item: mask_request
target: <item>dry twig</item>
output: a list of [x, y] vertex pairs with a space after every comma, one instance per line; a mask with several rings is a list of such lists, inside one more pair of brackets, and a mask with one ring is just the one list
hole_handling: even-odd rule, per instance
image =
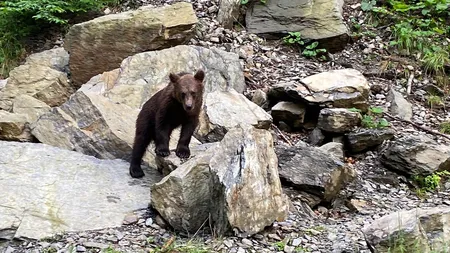
[[272, 123], [271, 125], [277, 132], [281, 137], [284, 140], [291, 146], [293, 146], [292, 142], [286, 137], [276, 125]]
[[407, 123], [414, 126], [415, 127], [425, 131], [432, 134], [438, 135], [447, 139], [450, 140], [450, 136], [447, 135], [440, 132], [436, 131], [433, 130], [422, 126], [415, 123], [411, 121], [402, 119], [395, 116], [393, 116], [388, 113], [383, 113], [387, 116], [391, 118], [402, 122]]
[[411, 92], [412, 80], [413, 82], [414, 76], [414, 72], [411, 72], [411, 73], [408, 80], [407, 85], [407, 94], [408, 96]]
[[175, 240], [175, 236], [172, 236], [163, 246], [161, 249], [161, 252], [166, 252], [174, 242]]

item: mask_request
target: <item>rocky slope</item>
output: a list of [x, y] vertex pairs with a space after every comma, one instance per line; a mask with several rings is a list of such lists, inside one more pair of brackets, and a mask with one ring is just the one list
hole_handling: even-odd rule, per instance
[[[179, 236], [173, 241], [174, 234], [166, 226], [151, 210], [137, 214], [121, 227], [104, 230], [62, 234], [46, 241], [17, 241], [1, 246], [7, 252], [96, 252], [113, 248], [125, 252], [136, 252], [177, 245], [186, 252], [190, 248], [209, 247], [214, 252], [287, 252], [370, 252], [363, 233], [363, 227], [383, 216], [399, 210], [407, 210], [416, 207], [450, 206], [450, 185], [446, 184], [439, 192], [430, 194], [424, 199], [417, 197], [404, 176], [390, 171], [381, 162], [380, 155], [388, 146], [384, 145], [373, 151], [369, 151], [346, 160], [349, 166], [356, 171], [356, 179], [342, 191], [342, 195], [348, 198], [351, 204], [335, 203], [331, 206], [319, 206], [316, 210], [312, 210], [305, 204], [310, 196], [298, 192], [294, 186], [283, 188], [292, 201], [289, 217], [285, 222], [275, 223], [273, 227], [250, 238], [228, 237], [221, 239], [211, 236], [207, 228], [200, 230], [192, 240]], [[435, 81], [424, 76], [420, 81], [417, 77], [421, 72], [415, 64], [409, 60], [402, 60], [398, 67], [387, 71], [380, 71], [381, 65], [388, 57], [381, 48], [386, 45], [382, 30], [374, 38], [364, 37], [346, 46], [344, 50], [332, 55], [330, 61], [308, 60], [301, 56], [296, 50], [277, 41], [267, 41], [239, 29], [228, 30], [219, 26], [216, 17], [219, 7], [218, 1], [192, 0], [193, 6], [200, 23], [196, 37], [192, 38], [188, 44], [210, 47], [217, 47], [226, 51], [236, 52], [245, 62], [244, 70], [247, 86], [246, 95], [251, 98], [257, 89], [268, 92], [271, 87], [281, 82], [287, 82], [331, 70], [347, 68], [351, 67], [358, 70], [367, 78], [372, 92], [369, 97], [370, 105], [386, 108], [397, 102], [394, 95], [389, 94], [392, 88], [404, 94], [408, 91], [405, 85], [409, 76], [405, 76], [404, 67], [417, 73], [410, 92], [413, 103], [409, 119], [418, 125], [436, 130], [439, 123], [450, 120], [450, 115], [442, 109], [431, 109], [424, 104], [426, 91]], [[426, 136], [448, 146], [448, 140], [395, 118], [388, 118], [395, 132], [394, 139], [411, 136]], [[278, 143], [295, 143], [299, 140], [309, 141], [309, 132], [297, 132], [275, 131], [279, 134]], [[344, 5], [344, 18], [349, 24], [352, 17], [361, 22], [365, 19], [357, 3], [352, 1], [346, 1]], [[180, 1], [130, 1], [123, 6], [123, 10], [145, 4], [160, 6]]]

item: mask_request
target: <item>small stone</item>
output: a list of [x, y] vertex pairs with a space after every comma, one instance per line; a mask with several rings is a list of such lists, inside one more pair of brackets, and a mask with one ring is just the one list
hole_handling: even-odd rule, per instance
[[124, 238], [124, 234], [122, 232], [118, 231], [116, 231], [116, 236], [118, 240], [122, 240]]
[[218, 43], [220, 42], [220, 39], [217, 37], [211, 37], [210, 40], [211, 42]]
[[76, 247], [76, 251], [79, 252], [86, 252], [86, 248], [85, 247], [81, 245], [77, 245]]
[[50, 243], [43, 241], [45, 242], [38, 242], [40, 243], [38, 244], [44, 248], [46, 248], [50, 246]]
[[277, 241], [281, 241], [281, 238], [276, 234], [270, 234], [267, 236], [271, 239], [273, 239]]
[[4, 88], [6, 86], [7, 80], [8, 79], [3, 79], [1, 80], [0, 81], [0, 90]]
[[121, 242], [120, 240], [118, 244], [121, 246], [129, 246], [130, 244], [131, 243], [127, 240], [121, 240]]
[[145, 225], [147, 226], [151, 226], [153, 223], [153, 219], [152, 218], [148, 218], [147, 220], [146, 218]]
[[141, 241], [146, 241], [147, 237], [146, 236], [141, 234], [142, 235], [139, 235], [136, 239], [136, 240]]
[[226, 247], [231, 248], [233, 246], [233, 242], [230, 240], [224, 240], [223, 243]]
[[286, 245], [284, 248], [284, 252], [287, 253], [293, 253], [295, 251], [295, 247]]
[[301, 243], [301, 239], [299, 238], [295, 238], [292, 242], [292, 246], [296, 247], [300, 245]]
[[341, 133], [351, 131], [355, 127], [359, 125], [361, 121], [361, 117], [360, 113], [351, 111], [351, 110], [343, 108], [325, 108], [320, 111], [317, 127], [324, 131], [336, 133]]
[[84, 246], [88, 248], [95, 248], [104, 249], [108, 248], [108, 245], [100, 243], [94, 242], [87, 242], [83, 243]]
[[323, 133], [321, 129], [317, 128], [316, 128], [310, 133], [308, 141], [311, 145], [315, 146], [319, 146], [323, 143], [325, 139], [325, 135]]
[[126, 215], [124, 219], [123, 224], [126, 225], [134, 224], [138, 222], [138, 216], [134, 214], [129, 214], [127, 215]]
[[263, 107], [267, 101], [267, 94], [263, 91], [259, 89], [256, 89], [254, 93], [252, 98], [252, 102], [256, 104], [261, 107]]
[[405, 99], [401, 93], [396, 91], [393, 89], [391, 89], [387, 97], [387, 101], [391, 103], [389, 110], [390, 110], [391, 114], [400, 118], [404, 120], [411, 120], [413, 114], [412, 111], [412, 106], [410, 102]]
[[249, 246], [252, 246], [254, 244], [248, 239], [244, 238], [243, 240], [242, 238], [242, 243]]
[[237, 253], [246, 253], [246, 252], [243, 248], [239, 247]]
[[10, 246], [8, 246], [6, 250], [5, 249], [4, 253], [11, 253], [15, 252], [15, 249]]
[[116, 236], [112, 235], [111, 235], [107, 237], [106, 240], [116, 243], [118, 240], [118, 238]]

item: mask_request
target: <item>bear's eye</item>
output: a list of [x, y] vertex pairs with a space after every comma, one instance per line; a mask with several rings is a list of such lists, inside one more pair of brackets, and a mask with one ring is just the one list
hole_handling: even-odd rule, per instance
[[195, 97], [196, 93], [194, 92], [190, 92], [190, 95], [193, 97]]
[[187, 93], [183, 93], [181, 94], [182, 98], [185, 98], [186, 94]]

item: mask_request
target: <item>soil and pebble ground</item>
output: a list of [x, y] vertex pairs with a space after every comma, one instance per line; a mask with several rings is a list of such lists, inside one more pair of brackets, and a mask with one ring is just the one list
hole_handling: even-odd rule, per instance
[[[375, 219], [398, 210], [441, 205], [450, 205], [450, 185], [438, 193], [430, 194], [424, 198], [417, 197], [415, 192], [409, 188], [405, 179], [401, 176], [387, 170], [378, 162], [378, 151], [370, 151], [352, 159], [358, 175], [357, 180], [345, 190], [344, 195], [350, 196], [358, 211], [349, 210], [343, 205], [331, 210], [322, 208], [305, 213], [305, 205], [301, 203], [301, 197], [292, 189], [285, 189], [297, 211], [292, 210], [287, 221], [279, 223], [252, 238], [239, 238], [235, 237], [217, 238], [209, 234], [208, 229], [188, 238], [171, 233], [151, 210], [145, 210], [137, 217], [129, 217], [129, 224], [118, 228], [58, 235], [51, 239], [42, 241], [20, 241], [10, 243], [5, 252], [98, 252], [102, 249], [106, 252], [146, 252], [163, 247], [178, 247], [177, 252], [201, 252], [202, 247], [214, 252], [370, 252], [367, 248], [361, 229]], [[343, 51], [332, 55], [330, 61], [309, 60], [303, 57], [293, 48], [285, 45], [280, 41], [267, 41], [247, 33], [241, 28], [230, 30], [220, 28], [214, 18], [218, 9], [218, 0], [191, 0], [200, 20], [199, 30], [196, 37], [189, 43], [207, 47], [214, 46], [238, 53], [245, 59], [245, 73], [249, 92], [255, 89], [265, 90], [272, 85], [281, 81], [293, 80], [329, 70], [349, 67], [354, 68], [364, 73], [372, 86], [380, 88], [369, 97], [371, 105], [385, 108], [388, 104], [386, 97], [390, 87], [404, 93], [407, 80], [404, 69], [414, 70], [421, 79], [414, 79], [412, 83], [413, 122], [436, 130], [440, 123], [450, 119], [449, 114], [442, 109], [431, 109], [425, 104], [423, 87], [434, 82], [432, 78], [425, 76], [414, 61], [387, 54], [386, 47], [388, 41], [383, 30], [373, 30], [373, 36], [364, 36], [348, 45]], [[344, 18], [350, 27], [356, 22], [366, 20], [356, 0], [349, 0], [344, 4]], [[396, 132], [396, 137], [414, 134], [425, 134], [441, 142], [446, 140], [422, 131], [409, 124], [389, 119]], [[123, 10], [145, 4], [152, 4], [156, 6], [178, 2], [169, 0], [134, 0], [123, 4]], [[299, 139], [306, 140], [308, 132], [283, 134], [293, 142]], [[395, 62], [394, 67], [381, 72], [386, 61]], [[44, 45], [61, 45], [60, 38]]]

